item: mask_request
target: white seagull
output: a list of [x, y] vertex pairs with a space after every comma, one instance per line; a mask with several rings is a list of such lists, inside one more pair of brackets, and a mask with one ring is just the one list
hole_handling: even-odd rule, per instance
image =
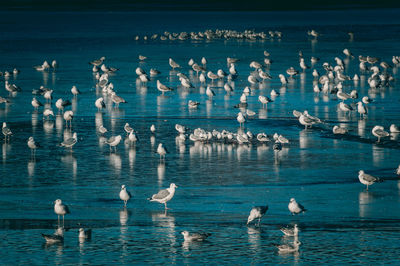
[[78, 133], [74, 132], [72, 137], [67, 139], [63, 141], [60, 145], [67, 148], [71, 148], [71, 152], [72, 151], [72, 147], [76, 144], [77, 140], [77, 134]]
[[372, 129], [372, 133], [376, 138], [377, 136], [378, 140], [377, 142], [379, 143], [381, 138], [388, 137], [389, 135], [390, 134], [386, 131], [384, 131], [384, 127], [382, 126], [376, 125], [378, 126], [376, 126]]
[[296, 225], [295, 223], [294, 228], [282, 228], [280, 229], [283, 234], [287, 236], [298, 236], [299, 229], [298, 228], [297, 223]]
[[365, 173], [362, 169], [361, 171], [360, 169], [358, 177], [360, 182], [365, 185], [367, 186], [367, 189], [365, 190], [368, 190], [368, 185], [369, 186], [379, 181], [379, 178], [373, 176]]
[[5, 138], [5, 141], [9, 140], [11, 135], [12, 135], [12, 132], [9, 127], [8, 128], [6, 122], [3, 122], [2, 128], [2, 132]]
[[258, 219], [258, 223], [257, 224], [259, 227], [261, 219], [264, 216], [268, 209], [268, 205], [265, 206], [256, 206], [252, 208], [248, 217], [247, 224], [247, 225], [251, 222], [256, 219]]
[[293, 253], [298, 251], [301, 244], [301, 242], [297, 240], [296, 239], [293, 243], [293, 245], [287, 244], [282, 245], [278, 245], [277, 247], [279, 251], [279, 253]]
[[288, 206], [289, 211], [293, 214], [291, 215], [302, 213], [300, 212], [305, 212], [306, 210], [301, 204], [297, 203], [295, 199], [293, 198], [291, 198], [289, 203]]
[[62, 215], [63, 219], [63, 225], [64, 223], [64, 217], [65, 215], [70, 213], [68, 206], [63, 204], [61, 199], [58, 199], [54, 201], [55, 205], [54, 206], [54, 211], [58, 216], [58, 225], [60, 222], [60, 215]]
[[110, 149], [110, 153], [112, 151], [112, 147], [114, 147], [116, 153], [116, 147], [120, 142], [122, 138], [121, 135], [116, 135], [118, 136], [112, 136], [107, 140], [104, 142], [109, 145]]
[[128, 191], [127, 190], [125, 185], [122, 185], [121, 188], [119, 195], [120, 198], [123, 202], [124, 200], [124, 207], [126, 207], [128, 201], [132, 196], [130, 192]]
[[168, 154], [168, 152], [165, 148], [162, 143], [159, 143], [158, 147], [157, 148], [157, 152], [160, 156], [160, 160], [163, 159], [165, 160], [165, 156], [167, 152]]
[[175, 189], [178, 188], [174, 183], [171, 183], [169, 188], [161, 190], [156, 194], [152, 195], [152, 197], [147, 199], [150, 201], [155, 201], [165, 205], [165, 209], [169, 209], [167, 207], [167, 202], [172, 199], [175, 193]]
[[208, 233], [198, 232], [194, 232], [190, 233], [188, 231], [184, 231], [180, 233], [184, 236], [184, 241], [189, 241], [187, 242], [194, 241], [203, 241], [212, 234]]

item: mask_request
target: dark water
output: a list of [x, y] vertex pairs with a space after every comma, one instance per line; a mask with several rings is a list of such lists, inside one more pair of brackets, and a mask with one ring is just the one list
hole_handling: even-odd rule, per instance
[[[2, 241], [2, 264], [133, 264], [137, 263], [212, 264], [302, 264], [319, 263], [396, 264], [400, 255], [399, 246], [400, 226], [399, 183], [394, 171], [400, 162], [400, 148], [397, 136], [393, 135], [378, 145], [370, 130], [376, 125], [400, 124], [400, 97], [397, 67], [389, 71], [396, 79], [391, 86], [374, 91], [370, 89], [366, 80], [369, 74], [362, 75], [359, 83], [345, 82], [345, 91], [357, 90], [361, 96], [368, 95], [374, 99], [366, 119], [360, 120], [357, 113], [347, 116], [338, 110], [339, 101], [334, 96], [313, 94], [312, 77], [310, 69], [299, 76], [286, 87], [282, 87], [277, 76], [291, 66], [298, 68], [298, 51], [302, 50], [308, 65], [311, 55], [321, 59], [315, 68], [322, 72], [322, 62], [334, 63], [334, 56], [344, 57], [342, 50], [347, 47], [354, 54], [377, 56], [389, 63], [393, 55], [400, 55], [400, 22], [394, 11], [381, 11], [371, 18], [372, 11], [332, 12], [218, 13], [3, 13], [0, 17], [0, 71], [20, 69], [21, 73], [8, 79], [22, 88], [22, 92], [10, 98], [10, 104], [0, 106], [0, 122], [6, 121], [14, 134], [9, 143], [2, 142], [0, 202], [0, 234]], [[263, 62], [263, 50], [269, 50], [273, 63], [269, 72], [274, 78], [253, 91], [248, 98], [249, 108], [257, 114], [246, 123], [246, 129], [254, 133], [282, 134], [291, 141], [277, 156], [270, 145], [241, 145], [216, 142], [207, 143], [179, 142], [174, 126], [177, 122], [193, 129], [197, 128], [238, 131], [236, 105], [250, 73], [249, 63], [254, 60]], [[259, 31], [278, 30], [283, 32], [282, 39], [259, 41], [233, 40], [195, 41], [134, 41], [133, 36], [154, 33], [188, 31], [202, 31], [209, 28], [252, 29]], [[31, 91], [41, 85], [54, 89], [53, 107], [57, 98], [71, 99], [74, 116], [72, 131], [77, 132], [78, 142], [71, 153], [58, 146], [67, 130], [61, 116], [43, 122], [41, 111], [35, 112], [30, 104], [32, 97]], [[208, 61], [207, 68], [215, 72], [221, 67], [226, 71], [226, 57], [238, 57], [240, 61], [237, 65], [239, 76], [234, 82], [235, 93], [228, 97], [223, 89], [223, 82], [214, 82], [216, 97], [209, 102], [204, 90], [186, 64], [191, 57], [198, 63], [203, 55]], [[87, 62], [106, 55], [106, 64], [121, 69], [109, 78], [116, 92], [129, 102], [118, 109], [109, 106], [100, 114], [93, 103], [102, 93], [95, 88], [95, 79]], [[137, 131], [140, 140], [134, 147], [122, 142], [112, 154], [99, 137], [96, 128], [101, 122], [109, 131], [108, 136], [121, 134], [125, 138], [123, 127], [127, 121]], [[71, 210], [65, 221], [65, 240], [63, 244], [46, 245], [40, 233], [52, 234], [57, 226], [57, 217], [53, 211], [53, 200], [61, 198]], [[279, 255], [274, 244], [294, 241], [283, 237], [279, 228], [299, 224], [301, 247], [297, 254]], [[162, 71], [159, 80], [177, 90], [162, 97], [154, 79], [144, 86], [136, 81], [135, 69], [138, 65], [145, 69], [156, 68]], [[145, 199], [162, 188], [168, 187], [172, 181], [179, 186], [166, 214], [162, 205], [149, 202]], [[322, 119], [325, 123], [306, 131], [291, 114], [293, 109], [306, 110]], [[183, 66], [182, 72], [191, 77], [195, 88], [188, 90], [178, 87], [179, 81], [168, 65], [169, 56]], [[260, 228], [245, 225], [251, 206], [268, 204], [269, 208]], [[182, 230], [210, 232], [212, 236], [204, 243], [183, 243]], [[358, 181], [359, 169], [382, 178], [385, 182], [374, 184], [368, 192]], [[309, 210], [304, 215], [291, 216], [286, 206], [293, 196]], [[31, 66], [56, 59], [60, 66], [57, 72], [42, 73], [35, 70]], [[282, 93], [265, 110], [258, 101], [258, 95], [269, 95], [272, 88]], [[133, 196], [125, 210], [118, 196], [121, 184], [126, 184]], [[33, 136], [43, 146], [32, 159], [26, 143], [29, 136]], [[78, 242], [78, 227], [94, 228], [92, 241]], [[154, 152], [161, 141], [170, 152], [163, 164]], [[333, 136], [331, 129], [337, 123], [349, 129], [349, 134], [342, 137]], [[351, 76], [359, 72], [357, 58], [348, 62], [346, 73]], [[318, 40], [311, 40], [306, 33], [313, 28], [322, 34]], [[187, 100], [201, 101], [198, 110], [188, 110]], [[70, 91], [74, 84], [83, 92], [74, 100]], [[149, 56], [145, 63], [138, 63], [138, 54]], [[149, 130], [151, 124], [156, 125], [157, 131], [153, 139]], [[350, 29], [356, 36], [350, 42], [347, 33]], [[4, 89], [0, 95], [9, 96]], [[2, 76], [0, 86], [5, 84]]]

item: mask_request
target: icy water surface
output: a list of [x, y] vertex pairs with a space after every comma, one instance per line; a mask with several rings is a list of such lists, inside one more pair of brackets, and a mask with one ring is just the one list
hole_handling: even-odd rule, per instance
[[[358, 83], [349, 80], [344, 83], [344, 91], [358, 90], [360, 96], [368, 95], [375, 101], [368, 106], [368, 116], [361, 120], [356, 112], [347, 115], [337, 109], [339, 102], [334, 95], [314, 94], [311, 70], [306, 71], [282, 88], [277, 76], [291, 66], [298, 68], [298, 50], [302, 51], [308, 65], [311, 55], [321, 59], [314, 67], [323, 74], [322, 62], [335, 65], [334, 57], [346, 58], [341, 51], [346, 47], [357, 57], [347, 62], [346, 75], [360, 74], [358, 54], [376, 56], [391, 64], [392, 55], [400, 55], [400, 23], [395, 11], [382, 11], [378, 16], [371, 11], [353, 12], [265, 13], [4, 13], [0, 16], [0, 71], [19, 69], [21, 73], [8, 79], [22, 88], [22, 92], [10, 96], [2, 88], [1, 95], [10, 99], [11, 103], [0, 106], [0, 122], [6, 121], [13, 132], [10, 143], [1, 142], [0, 235], [2, 242], [1, 264], [139, 264], [146, 263], [199, 264], [304, 264], [317, 263], [396, 264], [400, 255], [400, 184], [394, 171], [400, 162], [400, 146], [396, 135], [392, 135], [378, 144], [370, 129], [379, 124], [388, 129], [391, 123], [400, 125], [400, 97], [398, 68], [388, 69], [395, 79], [388, 87], [371, 90], [366, 82], [371, 73], [364, 73]], [[221, 142], [197, 143], [177, 140], [176, 123], [195, 129], [239, 131], [236, 106], [251, 70], [248, 65], [254, 60], [263, 63], [263, 50], [270, 52], [273, 62], [269, 72], [274, 78], [252, 88], [247, 107], [257, 113], [244, 126], [253, 133], [281, 134], [290, 140], [278, 154], [270, 144], [241, 145]], [[251, 29], [258, 31], [280, 30], [284, 37], [265, 40], [162, 41], [142, 40], [143, 36], [162, 32], [199, 31], [217, 28], [238, 30]], [[52, 108], [59, 97], [71, 100], [74, 113], [72, 132], [77, 132], [78, 142], [71, 152], [58, 146], [68, 132], [61, 115], [44, 122], [41, 109], [36, 113], [31, 105], [32, 91], [42, 85], [54, 90]], [[187, 64], [191, 57], [199, 64], [203, 55], [208, 60], [207, 68], [215, 73], [220, 67], [227, 72], [226, 57], [241, 59], [237, 64], [238, 78], [231, 83], [235, 90], [229, 97], [223, 89], [224, 81], [211, 83], [216, 95], [212, 101], [208, 100], [205, 90]], [[102, 96], [88, 62], [102, 56], [106, 57], [106, 65], [120, 68], [110, 79], [116, 92], [128, 102], [115, 109], [107, 99], [107, 108], [98, 113], [93, 101]], [[53, 210], [53, 200], [60, 198], [72, 211], [66, 217], [64, 244], [47, 245], [40, 233], [52, 234], [57, 227], [57, 217]], [[279, 254], [274, 245], [293, 242], [293, 238], [283, 238], [279, 228], [296, 224], [300, 227], [299, 240], [303, 243], [295, 254]], [[175, 196], [169, 203], [167, 213], [161, 204], [149, 202], [145, 199], [173, 182], [178, 185]], [[306, 131], [292, 115], [293, 109], [306, 110], [325, 122]], [[245, 226], [251, 206], [269, 204], [269, 209], [260, 226]], [[108, 129], [107, 137], [120, 134], [124, 139], [112, 154], [96, 130], [101, 123]], [[169, 56], [182, 65], [180, 71], [190, 77], [195, 88], [185, 90], [168, 64]], [[210, 232], [211, 236], [204, 243], [183, 243], [182, 230]], [[157, 68], [162, 73], [144, 86], [137, 81], [135, 69], [139, 66], [146, 70]], [[360, 168], [385, 181], [375, 184], [367, 191], [357, 178]], [[292, 196], [306, 207], [307, 213], [292, 217], [286, 206]], [[139, 141], [134, 147], [126, 142], [123, 126], [127, 122], [138, 132]], [[54, 59], [60, 64], [57, 72], [38, 72], [31, 67]], [[281, 93], [264, 109], [258, 101], [258, 95], [270, 95], [272, 88]], [[92, 241], [78, 242], [78, 227], [93, 228]], [[125, 210], [118, 194], [123, 183], [133, 195]], [[25, 142], [31, 135], [42, 145], [33, 159]], [[156, 88], [156, 79], [176, 89], [163, 96]], [[160, 162], [156, 149], [160, 141], [169, 151], [164, 162]], [[337, 124], [347, 128], [350, 132], [342, 137], [333, 135], [331, 128]], [[323, 34], [316, 41], [306, 35], [311, 28]], [[188, 109], [187, 100], [200, 101], [199, 109]], [[69, 92], [74, 84], [82, 93], [76, 98]], [[149, 59], [139, 64], [138, 54], [146, 55]], [[157, 128], [155, 135], [151, 135], [149, 128], [153, 123]], [[354, 32], [354, 40], [349, 41], [348, 31]], [[4, 77], [1, 77], [0, 86], [4, 87]], [[139, 41], [134, 40], [135, 35], [142, 36]]]

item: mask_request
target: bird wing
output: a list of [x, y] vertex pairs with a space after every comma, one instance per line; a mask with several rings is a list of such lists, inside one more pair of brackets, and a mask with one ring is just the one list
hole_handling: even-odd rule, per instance
[[63, 146], [67, 146], [74, 145], [76, 143], [76, 139], [72, 138], [69, 138], [67, 139], [60, 144]]
[[379, 179], [373, 176], [368, 174], [366, 174], [364, 173], [363, 175], [363, 179], [369, 182], [375, 182]]
[[153, 199], [163, 199], [170, 195], [170, 192], [166, 189], [159, 191], [158, 193], [153, 195], [152, 198]]
[[297, 203], [299, 208], [302, 210], [300, 211], [305, 211], [307, 210], [303, 207], [305, 206], [303, 206], [299, 203]]
[[66, 214], [69, 214], [70, 212], [69, 207], [66, 205], [64, 205], [64, 207]]
[[113, 142], [114, 142], [116, 137], [114, 136], [110, 137], [106, 142], [108, 144], [112, 143]]
[[198, 232], [200, 233], [193, 233], [190, 235], [192, 238], [192, 240], [198, 241], [202, 241], [206, 239], [210, 234], [208, 233], [202, 233]]

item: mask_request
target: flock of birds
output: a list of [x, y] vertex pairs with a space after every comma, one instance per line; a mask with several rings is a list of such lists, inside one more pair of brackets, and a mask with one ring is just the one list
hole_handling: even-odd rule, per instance
[[[243, 89], [238, 102], [234, 107], [240, 110], [235, 117], [240, 129], [235, 133], [228, 130], [216, 130], [208, 131], [199, 127], [192, 131], [183, 125], [175, 124], [179, 141], [206, 142], [216, 141], [240, 145], [273, 143], [273, 150], [279, 153], [283, 145], [289, 145], [290, 141], [283, 135], [276, 133], [270, 136], [263, 132], [255, 134], [245, 128], [245, 123], [256, 113], [249, 109], [247, 103], [252, 91], [266, 80], [278, 79], [283, 86], [287, 86], [301, 73], [313, 68], [312, 73], [314, 79], [313, 86], [313, 93], [331, 95], [340, 101], [338, 111], [349, 113], [356, 111], [363, 120], [368, 114], [368, 105], [374, 103], [367, 95], [360, 97], [356, 88], [349, 93], [344, 91], [344, 83], [351, 81], [355, 83], [360, 80], [359, 73], [350, 78], [345, 71], [349, 60], [354, 60], [354, 55], [347, 49], [342, 50], [345, 58], [334, 57], [335, 65], [325, 62], [321, 65], [326, 72], [321, 74], [315, 68], [320, 59], [312, 56], [308, 66], [303, 53], [299, 52], [299, 70], [292, 66], [276, 77], [270, 76], [269, 71], [273, 62], [270, 58], [270, 53], [265, 50], [263, 62], [253, 61], [249, 64], [250, 73], [247, 77], [248, 85]], [[224, 81], [223, 87], [228, 95], [235, 89], [229, 83], [238, 78], [239, 74], [235, 66], [241, 61], [236, 58], [227, 57], [227, 70], [219, 69], [214, 72], [207, 67], [207, 60], [204, 56], [199, 64], [192, 59], [188, 60], [188, 69], [196, 73], [196, 79], [191, 79], [182, 71], [184, 67], [171, 58], [167, 62], [179, 78], [180, 86], [189, 89], [200, 83], [207, 86], [205, 93], [211, 102], [216, 93], [213, 89], [215, 80]], [[96, 81], [96, 87], [104, 95], [95, 100], [94, 105], [100, 113], [110, 104], [116, 108], [128, 102], [114, 90], [114, 84], [110, 81], [111, 73], [118, 72], [117, 68], [105, 65], [105, 56], [90, 62]], [[374, 56], [358, 56], [360, 75], [369, 75], [367, 80], [371, 90], [377, 90], [392, 85], [394, 78], [388, 70], [400, 66], [400, 56], [393, 56], [391, 65]], [[276, 31], [267, 33], [251, 31], [240, 32], [225, 30], [216, 30], [196, 33], [166, 33], [159, 35], [146, 36], [142, 39], [179, 40], [193, 39], [194, 40], [224, 38], [252, 39], [281, 38], [282, 33]], [[77, 133], [72, 131], [72, 125], [75, 114], [72, 110], [66, 110], [72, 103], [60, 97], [55, 103], [59, 116], [63, 117], [67, 129], [64, 133], [63, 141], [59, 145], [71, 150], [78, 141]], [[43, 106], [43, 119], [51, 119], [55, 114], [52, 109], [53, 90], [42, 86], [33, 91], [32, 106], [36, 111]], [[156, 87], [162, 94], [174, 92], [175, 88], [168, 86], [156, 77], [161, 73], [155, 68], [151, 68], [148, 74], [142, 67], [137, 67], [135, 71], [139, 83], [144, 84], [156, 80]], [[64, 204], [61, 199], [56, 199], [53, 211], [58, 215], [58, 222], [60, 226], [60, 215], [63, 219], [63, 225], [52, 235], [43, 235], [47, 242], [53, 243], [63, 241], [64, 216], [70, 213], [68, 206]], [[278, 245], [279, 252], [297, 252], [301, 243], [298, 239], [299, 228], [296, 224], [293, 228], [282, 228], [281, 230], [285, 235], [294, 237], [292, 244]], [[301, 111], [293, 110], [293, 114], [306, 129], [319, 124], [328, 124], [319, 118], [310, 114], [307, 110]], [[167, 210], [167, 203], [174, 197], [176, 185], [172, 182], [169, 187], [151, 196], [148, 200], [163, 204]], [[392, 124], [387, 132], [382, 125], [375, 125], [372, 130], [372, 134], [377, 137], [378, 142], [394, 134], [400, 133], [398, 126]], [[268, 209], [268, 205], [252, 207], [246, 224], [256, 221], [258, 226]], [[209, 237], [209, 233], [182, 231], [184, 241], [202, 241]], [[124, 127], [127, 141], [133, 145], [139, 141], [138, 132], [127, 123]], [[272, 88], [270, 95], [259, 95], [258, 100], [265, 109], [280, 93]], [[359, 170], [359, 181], [368, 187], [381, 179]], [[105, 138], [104, 143], [108, 144], [111, 152], [115, 152], [122, 139], [121, 134]], [[293, 215], [305, 212], [305, 208], [292, 197], [287, 207]], [[12, 74], [5, 71], [5, 88], [12, 96], [22, 89], [6, 79]], [[56, 71], [58, 65], [55, 60], [50, 64], [45, 60], [43, 64], [33, 67], [38, 71]], [[34, 158], [37, 150], [42, 146], [31, 135], [26, 143]], [[132, 196], [124, 184], [118, 194], [125, 207]], [[12, 129], [3, 121], [2, 132], [6, 142], [11, 141]], [[156, 149], [161, 161], [165, 160], [168, 152], [161, 142]], [[92, 231], [79, 228], [79, 239], [89, 239]], [[347, 129], [334, 124], [332, 130], [334, 134], [348, 134]], [[104, 136], [109, 131], [101, 123], [96, 127], [100, 136]], [[189, 100], [187, 108], [196, 109], [203, 103]], [[76, 86], [72, 86], [71, 91], [72, 97], [78, 97], [81, 92]], [[0, 103], [9, 104], [9, 99], [0, 97]], [[316, 38], [320, 35], [313, 30], [308, 34]], [[155, 124], [149, 128], [151, 135], [156, 132]], [[139, 55], [139, 61], [147, 61], [147, 56]], [[18, 75], [19, 71], [15, 68], [12, 75]], [[400, 174], [400, 164], [395, 173]], [[44, 105], [38, 97], [43, 97]]]

